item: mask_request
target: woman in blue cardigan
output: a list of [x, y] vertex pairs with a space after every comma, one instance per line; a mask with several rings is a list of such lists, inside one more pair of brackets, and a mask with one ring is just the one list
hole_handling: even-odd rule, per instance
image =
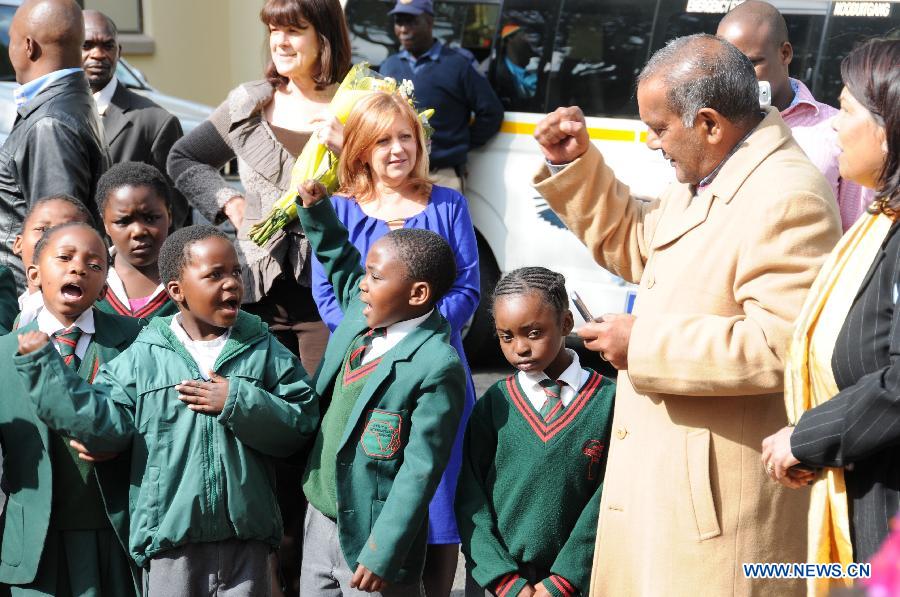
[[[443, 236], [454, 250], [457, 266], [457, 276], [454, 286], [439, 303], [439, 310], [452, 326], [451, 343], [459, 354], [468, 375], [465, 410], [451, 458], [440, 485], [430, 505], [429, 518], [429, 545], [423, 579], [428, 597], [446, 597], [450, 592], [456, 567], [460, 539], [453, 511], [453, 503], [460, 466], [463, 434], [468, 416], [475, 401], [474, 388], [462, 345], [460, 331], [474, 313], [479, 303], [479, 278], [477, 244], [465, 197], [452, 189], [433, 185], [427, 178], [429, 169], [425, 135], [413, 109], [401, 95], [378, 92], [360, 101], [349, 116], [345, 126], [339, 171], [342, 195], [335, 195], [331, 199], [339, 218], [349, 231], [350, 240], [359, 251], [364, 261], [370, 247], [381, 237], [393, 229], [406, 227], [431, 230]], [[313, 294], [321, 316], [330, 329], [334, 330], [344, 316], [321, 265], [313, 259]]]

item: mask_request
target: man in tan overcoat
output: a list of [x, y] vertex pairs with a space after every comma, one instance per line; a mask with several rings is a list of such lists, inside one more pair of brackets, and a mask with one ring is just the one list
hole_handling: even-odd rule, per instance
[[580, 109], [562, 108], [544, 118], [534, 133], [549, 163], [535, 178], [536, 189], [589, 248], [599, 264], [627, 280], [640, 284], [633, 315], [610, 315], [581, 329], [585, 343], [620, 370], [611, 444], [602, 500], [591, 588], [591, 596], [649, 596], [802, 595], [803, 580], [752, 580], [744, 574], [743, 562], [804, 562], [808, 494], [771, 483], [760, 461], [761, 439], [784, 426], [783, 364], [793, 322], [823, 260], [842, 233], [832, 189], [795, 142], [776, 109], [760, 109], [753, 65], [731, 45], [706, 34], [676, 39], [653, 57], [641, 74], [637, 94], [641, 118], [649, 126], [648, 145], [671, 161], [678, 179], [656, 201], [646, 202], [631, 196], [590, 142]]

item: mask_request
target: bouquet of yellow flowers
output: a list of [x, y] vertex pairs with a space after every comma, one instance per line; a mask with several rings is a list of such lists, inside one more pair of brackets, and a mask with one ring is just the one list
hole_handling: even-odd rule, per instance
[[[265, 219], [250, 228], [248, 237], [261, 247], [276, 233], [297, 217], [297, 187], [306, 180], [313, 179], [323, 184], [329, 194], [333, 193], [339, 184], [337, 175], [339, 158], [313, 135], [303, 148], [292, 169], [289, 189], [275, 204]], [[369, 68], [367, 63], [363, 62], [352, 67], [339, 87], [327, 109], [344, 125], [357, 101], [376, 91], [398, 92], [414, 107], [412, 82], [405, 80], [399, 84], [392, 78], [383, 77]], [[418, 115], [429, 138], [432, 130], [428, 122], [435, 110], [429, 108]]]

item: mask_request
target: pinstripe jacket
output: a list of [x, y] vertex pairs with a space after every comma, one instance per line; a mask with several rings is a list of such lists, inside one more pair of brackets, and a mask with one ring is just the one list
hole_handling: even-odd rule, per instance
[[900, 224], [894, 223], [863, 281], [836, 341], [831, 364], [839, 393], [829, 401], [804, 413], [791, 436], [792, 453], [803, 463], [816, 466], [844, 467], [851, 517], [851, 535], [855, 561], [869, 561], [889, 532], [889, 521], [900, 509], [900, 396], [900, 310], [897, 305], [900, 294], [900, 234], [896, 234]]

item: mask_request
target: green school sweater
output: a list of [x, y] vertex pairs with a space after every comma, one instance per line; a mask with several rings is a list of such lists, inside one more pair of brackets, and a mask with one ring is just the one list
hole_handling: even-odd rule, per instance
[[[477, 583], [501, 596], [516, 595], [526, 584], [542, 582], [550, 593], [559, 597], [588, 593], [597, 519], [611, 425], [615, 385], [592, 370], [587, 381], [563, 413], [548, 425], [529, 401], [515, 375], [496, 383], [477, 401], [468, 424], [456, 503], [456, 513], [467, 563]], [[531, 578], [526, 569], [534, 569], [540, 578]]]
[[337, 466], [337, 453], [354, 405], [365, 387], [369, 374], [374, 371], [381, 359], [376, 359], [351, 371], [349, 367], [350, 356], [357, 349], [358, 340], [350, 344], [346, 352], [341, 370], [335, 383], [330, 403], [324, 415], [310, 454], [303, 481], [303, 491], [309, 503], [323, 514], [335, 520], [337, 519], [337, 490], [336, 486]]
[[165, 291], [158, 294], [145, 305], [136, 311], [132, 311], [129, 304], [123, 303], [112, 291], [107, 291], [104, 297], [98, 301], [95, 306], [99, 309], [105, 312], [141, 319], [145, 323], [156, 317], [175, 315], [178, 311], [176, 303], [172, 301]]

